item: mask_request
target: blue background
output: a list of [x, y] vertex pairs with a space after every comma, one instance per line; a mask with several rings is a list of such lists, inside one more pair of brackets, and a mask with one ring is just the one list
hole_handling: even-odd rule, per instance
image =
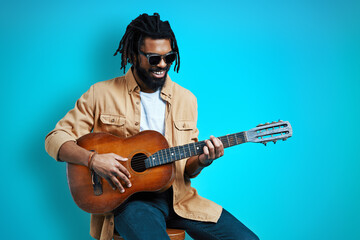
[[93, 83], [120, 75], [120, 57], [112, 56], [128, 24], [141, 13], [159, 12], [163, 20], [169, 20], [176, 35], [181, 53], [181, 68], [179, 74], [170, 72], [172, 79], [189, 89], [198, 97], [200, 139], [208, 138], [210, 134], [219, 136], [249, 129], [260, 123], [281, 119], [291, 121], [295, 135], [287, 141], [267, 145], [251, 143], [227, 149], [225, 155], [192, 182], [200, 194], [224, 206], [263, 239], [279, 240], [324, 239], [360, 239], [360, 169], [358, 144], [359, 128], [360, 32], [359, 1], [341, 0], [210, 1], [94, 1], [73, 1], [15, 0], [0, 2], [0, 57], [1, 151], [1, 187], [0, 226], [2, 239], [89, 239], [89, 215], [77, 208], [70, 195], [66, 181], [65, 164], [56, 162], [48, 156], [44, 149], [44, 137]]

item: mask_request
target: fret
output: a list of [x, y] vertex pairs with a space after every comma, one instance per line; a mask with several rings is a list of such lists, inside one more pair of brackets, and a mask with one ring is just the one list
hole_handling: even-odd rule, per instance
[[239, 144], [237, 139], [236, 134], [234, 136], [236, 144], [237, 146]]
[[195, 143], [197, 154], [198, 155], [202, 153], [202, 151], [201, 142], [197, 142]]
[[185, 155], [186, 153], [184, 150], [184, 146], [179, 146], [180, 151], [181, 149], [180, 154], [180, 159], [182, 159], [186, 157]]
[[176, 160], [176, 158], [174, 148], [169, 148], [171, 149], [170, 152], [171, 158], [170, 156], [171, 162], [172, 162]]
[[155, 159], [154, 160], [154, 165], [157, 166], [160, 164], [161, 153], [159, 151]]
[[168, 149], [163, 149], [164, 157], [163, 155], [164, 164], [165, 164], [169, 163], [168, 154]]
[[152, 157], [151, 162], [151, 166], [156, 166], [155, 163], [156, 159], [157, 161], [158, 153], [155, 153]]
[[200, 148], [197, 142], [193, 144], [195, 145], [194, 146], [196, 153], [196, 155], [199, 155], [200, 153]]
[[227, 144], [226, 147], [230, 146], [229, 145], [229, 142], [228, 135], [226, 135]]
[[163, 155], [162, 150], [160, 150], [159, 153], [157, 161], [157, 165], [162, 165], [162, 161]]
[[174, 147], [171, 147], [169, 150], [170, 157], [170, 161], [172, 162], [176, 160], [175, 155]]
[[148, 168], [152, 167], [151, 162], [151, 160], [152, 156], [150, 156], [145, 160], [145, 164], [146, 168]]
[[145, 158], [145, 162], [146, 168], [150, 168], [152, 165], [151, 164], [151, 160], [152, 156], [149, 156], [146, 160]]
[[230, 143], [231, 145], [229, 146], [234, 146], [235, 144], [235, 138], [233, 134], [231, 134], [230, 136], [229, 134]]
[[168, 163], [167, 154], [167, 149], [163, 149], [162, 152], [163, 150], [163, 156], [164, 164]]
[[232, 146], [232, 142], [231, 135], [227, 135], [227, 138], [229, 143], [228, 147]]
[[177, 160], [181, 159], [180, 146], [177, 146], [176, 148], [178, 151], [177, 157], [176, 158]]
[[191, 143], [190, 142], [189, 147], [191, 150], [192, 156], [198, 155], [197, 154], [195, 143]]
[[156, 166], [159, 165], [161, 165], [161, 150], [160, 152], [159, 150], [158, 155], [155, 161]]
[[157, 164], [155, 165], [161, 165], [161, 163], [162, 151], [161, 149], [158, 153], [157, 161], [156, 162]]
[[186, 157], [191, 157], [192, 156], [191, 151], [189, 147], [189, 144], [185, 144], [187, 145], [184, 145], [184, 147], [186, 150], [188, 156]]
[[155, 166], [153, 164], [153, 157], [156, 153], [155, 154], [149, 157], [148, 158], [148, 162], [150, 167], [151, 167]]
[[164, 150], [167, 150], [165, 151], [166, 153], [166, 162], [168, 163], [172, 162], [171, 159], [170, 148]]
[[183, 146], [179, 146], [180, 158], [181, 159], [185, 158], [184, 155], [185, 155], [184, 148]]
[[186, 149], [186, 145], [183, 145], [184, 158], [186, 158], [190, 157], [190, 152], [189, 154], [187, 147]]
[[189, 157], [193, 156], [191, 152], [191, 150], [189, 144], [186, 144], [185, 147], [187, 147], [188, 152], [189, 150], [188, 157]]
[[166, 149], [162, 149], [161, 151], [160, 149], [161, 155], [161, 165], [168, 163], [167, 162], [167, 156]]
[[228, 146], [227, 136], [224, 136], [219, 139], [222, 141], [224, 148], [227, 148]]
[[188, 144], [189, 146], [190, 152], [191, 150], [192, 156], [198, 155], [196, 153], [196, 151], [194, 143]]
[[189, 145], [187, 144], [183, 146], [185, 147], [184, 148], [186, 152], [187, 156], [186, 155], [187, 158], [192, 156], [191, 153], [190, 148], [189, 150]]
[[199, 155], [199, 153], [197, 149], [196, 143], [194, 143], [192, 144], [194, 149], [195, 155]]
[[205, 147], [206, 145], [205, 141], [201, 141], [200, 143], [199, 141], [199, 154], [202, 154], [203, 152], [204, 145]]
[[186, 157], [186, 151], [184, 145], [182, 145], [181, 147], [180, 145], [181, 153], [181, 158], [182, 156], [181, 160], [182, 159]]

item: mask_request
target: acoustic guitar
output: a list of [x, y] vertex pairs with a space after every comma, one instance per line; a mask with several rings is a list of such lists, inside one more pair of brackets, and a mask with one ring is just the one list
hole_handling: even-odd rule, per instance
[[[106, 133], [90, 133], [78, 139], [77, 144], [85, 149], [102, 153], [115, 153], [130, 160], [121, 162], [131, 174], [131, 179], [132, 187], [126, 188], [124, 193], [120, 193], [118, 189], [114, 190], [107, 181], [103, 179], [92, 170], [85, 166], [67, 163], [67, 175], [69, 187], [75, 203], [83, 210], [87, 212], [97, 214], [110, 212], [119, 206], [134, 193], [141, 192], [160, 192], [164, 191], [170, 187], [174, 179], [175, 169], [175, 161], [204, 153], [202, 148], [206, 145], [205, 141], [201, 141], [179, 146], [169, 148], [167, 141], [162, 134], [155, 131], [147, 130], [128, 138], [122, 138]], [[271, 141], [275, 143], [279, 140], [285, 140], [292, 136], [292, 129], [290, 123], [286, 121], [280, 121], [258, 125], [256, 128], [246, 131], [219, 137], [225, 148], [248, 142], [262, 143], [265, 144]]]

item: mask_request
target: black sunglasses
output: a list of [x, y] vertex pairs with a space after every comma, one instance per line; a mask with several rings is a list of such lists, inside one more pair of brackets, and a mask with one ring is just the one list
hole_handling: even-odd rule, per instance
[[154, 66], [158, 65], [161, 61], [161, 59], [165, 59], [164, 60], [166, 64], [170, 64], [175, 61], [176, 57], [177, 57], [177, 53], [175, 52], [170, 52], [166, 54], [162, 55], [154, 53], [145, 53], [140, 50], [139, 49], [140, 54], [141, 54], [147, 57], [148, 61], [150, 65]]

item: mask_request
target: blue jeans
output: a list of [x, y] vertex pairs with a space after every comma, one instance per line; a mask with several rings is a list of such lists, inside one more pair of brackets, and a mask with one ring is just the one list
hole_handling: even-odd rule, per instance
[[184, 229], [193, 239], [216, 240], [223, 240], [227, 239], [236, 240], [258, 240], [259, 238], [250, 230], [232, 215], [224, 209], [217, 223], [204, 222], [186, 219], [179, 216], [174, 212], [172, 202], [172, 187], [163, 193], [138, 193], [131, 197], [115, 211], [115, 227], [117, 232], [126, 240], [154, 240], [169, 239], [165, 228], [173, 228]]

